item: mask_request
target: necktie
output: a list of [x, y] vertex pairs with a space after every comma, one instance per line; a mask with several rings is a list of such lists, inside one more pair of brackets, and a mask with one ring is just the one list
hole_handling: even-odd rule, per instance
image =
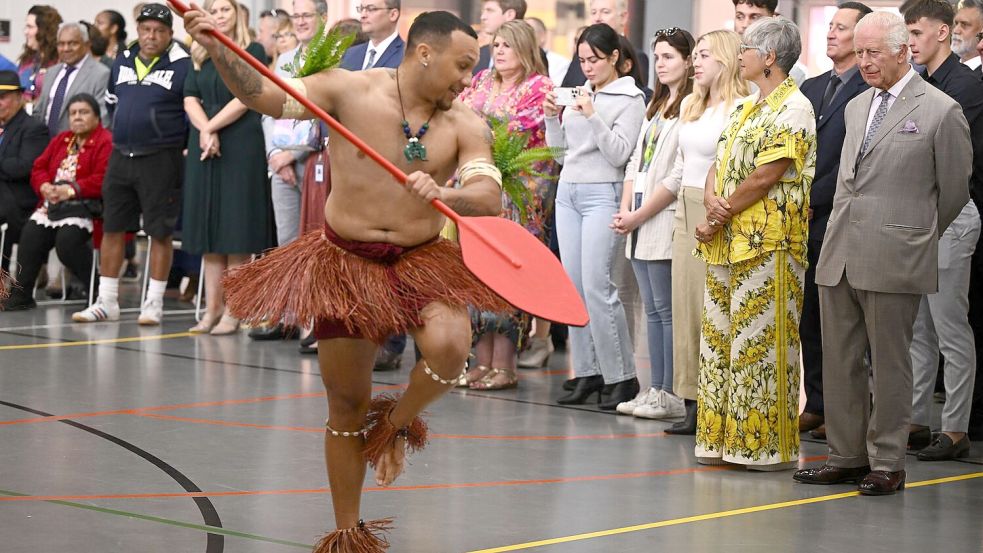
[[838, 76], [834, 73], [832, 74], [822, 100], [820, 114], [824, 114], [840, 86], [842, 82]]
[[374, 65], [376, 54], [376, 49], [369, 49], [367, 58], [366, 63], [363, 69], [371, 69]]
[[879, 94], [881, 102], [876, 111], [870, 126], [865, 137], [859, 156], [861, 158], [865, 155], [872, 141], [883, 121], [888, 111], [890, 95], [889, 91], [884, 91]]
[[65, 72], [56, 89], [51, 104], [48, 119], [48, 123], [49, 137], [53, 138], [59, 131], [59, 124], [61, 108], [64, 102], [70, 76], [76, 69], [74, 66], [65, 66]]

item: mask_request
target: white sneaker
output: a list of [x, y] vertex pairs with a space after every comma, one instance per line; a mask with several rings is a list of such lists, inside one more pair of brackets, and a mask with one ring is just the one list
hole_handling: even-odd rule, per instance
[[666, 404], [667, 400], [666, 396], [668, 395], [665, 391], [660, 389], [653, 395], [652, 400], [637, 407], [633, 413], [635, 417], [650, 419], [654, 419], [663, 418], [667, 410]]
[[686, 413], [684, 400], [680, 397], [674, 394], [664, 391], [664, 400], [663, 404], [667, 412], [664, 418], [679, 418], [684, 417]]
[[85, 323], [104, 321], [115, 321], [119, 320], [120, 311], [118, 302], [109, 303], [104, 301], [100, 296], [92, 305], [81, 311], [72, 314], [72, 320], [76, 322]]
[[163, 308], [162, 300], [147, 299], [144, 303], [137, 321], [139, 325], [146, 326], [156, 326], [160, 324], [162, 318]]
[[652, 387], [639, 392], [634, 399], [626, 402], [622, 402], [617, 405], [616, 410], [619, 414], [628, 415], [632, 415], [638, 407], [651, 401], [652, 395], [657, 395], [660, 393]]

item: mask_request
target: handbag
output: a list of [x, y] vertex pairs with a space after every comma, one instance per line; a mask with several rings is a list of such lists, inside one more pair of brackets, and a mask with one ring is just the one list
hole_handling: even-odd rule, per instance
[[80, 218], [101, 218], [103, 207], [102, 200], [98, 199], [73, 199], [47, 205], [47, 216], [49, 220], [54, 221], [75, 217]]

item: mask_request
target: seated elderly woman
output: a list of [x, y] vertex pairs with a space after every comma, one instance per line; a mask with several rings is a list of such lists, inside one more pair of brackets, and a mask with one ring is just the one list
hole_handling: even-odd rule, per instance
[[696, 455], [701, 464], [741, 464], [752, 470], [782, 470], [796, 467], [798, 458], [799, 348], [798, 326], [802, 307], [808, 225], [809, 195], [815, 171], [816, 133], [813, 107], [788, 75], [801, 52], [799, 29], [789, 19], [763, 18], [747, 29], [739, 58], [742, 77], [756, 84], [760, 92], [746, 100], [732, 113], [718, 145], [715, 161], [708, 174], [705, 187], [706, 221], [696, 228], [697, 255], [708, 263], [701, 338]]
[[101, 186], [112, 148], [112, 136], [100, 123], [101, 112], [98, 102], [93, 96], [83, 93], [71, 97], [68, 102], [69, 130], [55, 136], [33, 166], [31, 183], [41, 201], [22, 231], [18, 253], [20, 264], [16, 282], [5, 305], [5, 310], [24, 310], [36, 307], [33, 295], [34, 284], [41, 266], [48, 257], [48, 252], [54, 247], [60, 260], [78, 277], [86, 278], [92, 269], [92, 250], [89, 243], [93, 230], [93, 219], [101, 210]]

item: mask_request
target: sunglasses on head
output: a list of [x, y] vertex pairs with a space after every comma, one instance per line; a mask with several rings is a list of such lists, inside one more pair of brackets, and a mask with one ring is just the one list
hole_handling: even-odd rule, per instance
[[170, 14], [169, 8], [162, 6], [158, 6], [150, 5], [143, 8], [140, 13], [140, 18], [148, 17], [155, 18], [161, 18], [165, 17]]
[[278, 8], [267, 10], [261, 12], [260, 17], [289, 17], [289, 13], [285, 10]]
[[661, 29], [655, 32], [654, 35], [655, 38], [664, 37], [670, 37], [683, 30], [677, 27], [671, 27], [669, 28]]

